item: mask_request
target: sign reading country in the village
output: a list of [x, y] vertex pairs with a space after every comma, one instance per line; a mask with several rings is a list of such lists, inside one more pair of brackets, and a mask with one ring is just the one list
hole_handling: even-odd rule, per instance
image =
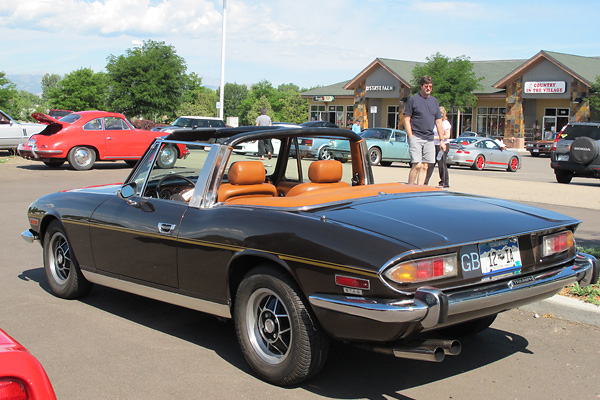
[[562, 81], [541, 81], [539, 82], [532, 81], [528, 82], [525, 82], [524, 89], [524, 93], [552, 94], [561, 93], [565, 93], [566, 89], [566, 82]]

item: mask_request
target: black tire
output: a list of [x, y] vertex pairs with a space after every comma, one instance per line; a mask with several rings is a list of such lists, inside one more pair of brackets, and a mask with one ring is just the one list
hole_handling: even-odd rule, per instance
[[318, 159], [321, 160], [330, 160], [332, 157], [330, 152], [329, 151], [329, 146], [323, 146], [319, 151], [318, 155]]
[[470, 321], [440, 329], [438, 332], [445, 336], [456, 338], [471, 336], [479, 333], [483, 331], [492, 325], [498, 314], [494, 314], [489, 316], [484, 317]]
[[481, 154], [476, 157], [472, 166], [472, 169], [478, 170], [480, 171], [484, 169], [486, 164], [485, 157]]
[[379, 165], [381, 161], [382, 156], [381, 154], [381, 150], [378, 148], [374, 147], [370, 149], [369, 150], [369, 160], [371, 165]]
[[342, 163], [346, 163], [348, 160], [348, 158], [335, 158], [335, 160], [340, 161]]
[[178, 156], [177, 150], [174, 146], [166, 145], [160, 151], [157, 157], [156, 162], [158, 166], [162, 169], [171, 169], [174, 165]]
[[382, 166], [391, 166], [392, 164], [392, 162], [390, 161], [381, 161], [380, 164]]
[[508, 163], [507, 171], [512, 172], [516, 172], [518, 169], [519, 165], [519, 161], [517, 157], [516, 156], [512, 156], [514, 157], [511, 157]]
[[254, 269], [244, 278], [237, 291], [234, 308], [234, 318], [237, 336], [243, 354], [249, 364], [258, 375], [267, 381], [277, 385], [293, 385], [305, 381], [319, 372], [325, 363], [329, 350], [330, 341], [307, 306], [299, 288], [295, 282], [285, 273], [264, 265]]
[[96, 155], [95, 150], [89, 147], [85, 146], [76, 146], [69, 151], [67, 159], [69, 163], [74, 169], [79, 170], [88, 170], [92, 168], [96, 160]]
[[570, 147], [570, 161], [586, 165], [590, 163], [598, 157], [599, 152], [599, 148], [598, 144], [592, 139], [588, 137], [579, 137], [574, 141]]
[[555, 176], [558, 183], [566, 184], [570, 183], [573, 177], [573, 173], [569, 171], [561, 170], [555, 170]]
[[65, 161], [63, 160], [51, 160], [47, 161], [43, 161], [44, 164], [50, 168], [58, 168], [63, 165]]
[[43, 258], [45, 274], [51, 291], [55, 296], [67, 299], [73, 299], [85, 296], [92, 289], [92, 284], [84, 278], [64, 229], [62, 225], [57, 221], [53, 221], [49, 225], [44, 237], [43, 246]]

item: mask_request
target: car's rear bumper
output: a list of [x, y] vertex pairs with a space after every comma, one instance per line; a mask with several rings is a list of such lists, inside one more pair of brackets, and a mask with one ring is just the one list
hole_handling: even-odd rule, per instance
[[482, 286], [452, 291], [447, 293], [432, 287], [419, 288], [413, 298], [405, 300], [384, 299], [325, 294], [316, 294], [309, 297], [310, 303], [317, 309], [325, 310], [338, 314], [338, 323], [343, 318], [340, 314], [350, 317], [357, 317], [379, 324], [402, 324], [419, 323], [424, 330], [430, 330], [500, 312], [546, 298], [555, 294], [566, 285], [577, 281], [582, 286], [587, 286], [598, 281], [599, 263], [595, 257], [580, 253], [573, 262], [567, 265], [501, 282], [493, 282]]
[[18, 155], [24, 158], [34, 160], [39, 160], [51, 158], [64, 158], [62, 150], [47, 150], [39, 149], [35, 146], [31, 146], [20, 144], [17, 148]]
[[555, 170], [559, 170], [572, 172], [575, 176], [592, 177], [600, 177], [600, 164], [594, 163], [587, 165], [582, 164], [569, 161], [556, 161], [556, 156], [552, 155], [551, 167]]

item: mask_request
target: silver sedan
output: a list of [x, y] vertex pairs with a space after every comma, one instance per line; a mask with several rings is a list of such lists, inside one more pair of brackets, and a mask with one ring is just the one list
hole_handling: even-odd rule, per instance
[[469, 166], [474, 169], [478, 170], [482, 170], [486, 168], [494, 168], [505, 169], [511, 172], [516, 172], [521, 166], [520, 156], [515, 152], [507, 149], [496, 141], [492, 139], [483, 137], [468, 137], [451, 140], [450, 147], [446, 164], [450, 165]]

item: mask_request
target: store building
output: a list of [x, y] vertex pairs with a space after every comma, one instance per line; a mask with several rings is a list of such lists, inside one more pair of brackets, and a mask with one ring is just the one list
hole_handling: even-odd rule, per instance
[[[541, 51], [530, 59], [524, 60], [472, 61], [474, 72], [483, 87], [482, 92], [474, 93], [478, 99], [475, 107], [459, 110], [452, 107], [448, 114], [453, 127], [453, 138], [465, 131], [473, 131], [503, 138], [510, 147], [522, 147], [525, 139], [547, 137], [560, 130], [568, 121], [587, 121], [590, 117], [589, 103], [585, 100], [589, 97], [591, 85], [600, 74], [600, 57], [586, 57], [546, 51]], [[310, 99], [309, 120], [327, 120], [345, 128], [350, 128], [356, 117], [364, 129], [371, 127], [403, 128], [403, 112], [406, 100], [411, 94], [412, 69], [424, 63], [377, 58], [351, 80], [303, 92], [302, 97]]]

